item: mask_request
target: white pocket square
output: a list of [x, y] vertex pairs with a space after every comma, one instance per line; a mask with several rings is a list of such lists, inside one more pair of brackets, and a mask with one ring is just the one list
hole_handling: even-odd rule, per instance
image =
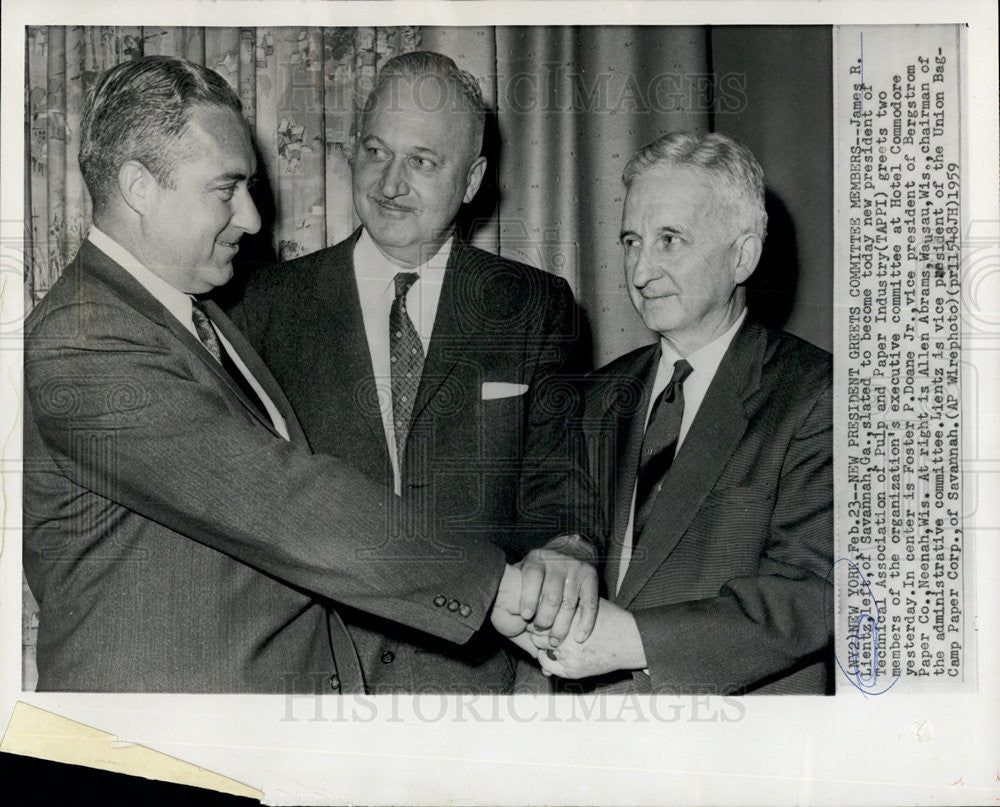
[[481, 392], [481, 396], [482, 400], [489, 400], [505, 398], [523, 395], [529, 388], [527, 384], [521, 384], [505, 382], [483, 382]]

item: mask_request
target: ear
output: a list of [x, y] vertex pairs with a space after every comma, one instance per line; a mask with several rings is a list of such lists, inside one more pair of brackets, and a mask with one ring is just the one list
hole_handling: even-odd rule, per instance
[[745, 283], [753, 273], [756, 268], [762, 252], [762, 239], [754, 233], [743, 233], [735, 240], [733, 248], [734, 278], [737, 285]]
[[124, 202], [133, 210], [140, 215], [147, 215], [159, 189], [159, 184], [146, 167], [139, 162], [133, 160], [125, 163], [121, 166], [118, 176], [118, 187]]
[[487, 160], [485, 156], [480, 156], [472, 163], [467, 174], [467, 181], [466, 192], [463, 199], [463, 203], [470, 203], [478, 191], [484, 176]]

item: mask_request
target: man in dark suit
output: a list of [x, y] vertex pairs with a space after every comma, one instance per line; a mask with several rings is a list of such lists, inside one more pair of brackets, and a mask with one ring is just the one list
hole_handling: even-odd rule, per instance
[[747, 318], [743, 285], [757, 266], [766, 227], [762, 171], [750, 151], [723, 135], [674, 133], [659, 139], [633, 155], [622, 177], [627, 189], [621, 233], [628, 293], [646, 325], [660, 335], [657, 343], [629, 353], [596, 372], [587, 389], [584, 423], [591, 458], [610, 509], [611, 544], [605, 575], [610, 600], [602, 600], [596, 627], [587, 643], [564, 642], [539, 656], [547, 672], [587, 680], [587, 686], [655, 692], [741, 693], [825, 693], [832, 617], [823, 604], [831, 599], [827, 577], [832, 564], [832, 439], [831, 356], [790, 334], [768, 330]]
[[[501, 548], [511, 564], [524, 559], [525, 591], [542, 592], [538, 610], [527, 605], [522, 615], [560, 640], [568, 631], [573, 609], [557, 607], [559, 578], [551, 574], [541, 583], [538, 565], [596, 560], [589, 505], [594, 494], [567, 433], [574, 399], [564, 379], [576, 369], [580, 314], [563, 279], [460, 243], [454, 232], [459, 207], [475, 197], [487, 165], [481, 151], [485, 111], [477, 81], [439, 53], [417, 52], [396, 57], [385, 64], [363, 110], [359, 143], [352, 163], [354, 204], [363, 227], [333, 247], [255, 274], [233, 315], [285, 390], [314, 450], [335, 456], [382, 482], [414, 530], [434, 533], [444, 552], [457, 557], [485, 544]], [[495, 636], [456, 647], [363, 613], [352, 612], [344, 615], [360, 655], [368, 691], [511, 691], [515, 670], [511, 657]], [[582, 569], [568, 577], [567, 600], [597, 601], [597, 574], [587, 578]]]
[[247, 187], [255, 171], [254, 152], [237, 97], [221, 77], [202, 67], [167, 57], [149, 57], [120, 65], [101, 77], [83, 119], [80, 164], [93, 201], [94, 228], [77, 256], [25, 323], [24, 562], [26, 576], [40, 607], [37, 657], [40, 689], [128, 691], [362, 691], [361, 671], [353, 645], [331, 601], [396, 620], [446, 641], [468, 642], [493, 608], [493, 622], [508, 635], [523, 629], [520, 571], [506, 565], [497, 546], [476, 543], [455, 556], [431, 534], [391, 520], [383, 487], [340, 458], [313, 456], [284, 394], [238, 331], [217, 307], [194, 297], [229, 281], [240, 238], [261, 225]]

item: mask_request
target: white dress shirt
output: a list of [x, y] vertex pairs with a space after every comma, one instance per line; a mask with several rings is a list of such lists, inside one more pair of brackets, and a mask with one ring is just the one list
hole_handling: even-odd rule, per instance
[[381, 417], [393, 471], [395, 494], [401, 495], [401, 483], [394, 431], [391, 386], [389, 323], [390, 310], [395, 298], [395, 275], [401, 272], [416, 272], [420, 278], [409, 287], [406, 297], [407, 311], [421, 341], [426, 359], [429, 348], [446, 269], [452, 246], [452, 238], [448, 239], [437, 253], [425, 263], [411, 269], [403, 268], [387, 259], [364, 229], [355, 246], [353, 256], [363, 321], [381, 410]]
[[[192, 297], [172, 286], [146, 267], [121, 245], [96, 227], [92, 227], [87, 238], [91, 244], [124, 269], [156, 299], [193, 335], [200, 340], [192, 319]], [[275, 429], [285, 440], [289, 438], [286, 422], [263, 388], [247, 367], [237, 352], [216, 326], [211, 323], [222, 347], [256, 393], [265, 407]]]
[[[683, 383], [684, 409], [675, 454], [680, 448], [725, 354], [746, 317], [745, 308], [737, 321], [725, 332], [711, 342], [687, 356], [680, 356], [663, 337], [660, 341], [661, 353], [646, 414], [645, 431], [654, 404], [660, 393], [667, 387], [673, 374], [675, 362], [683, 358], [691, 365], [692, 371]], [[633, 486], [629, 519], [625, 532], [616, 590], [620, 588], [626, 574], [631, 556], [635, 507], [635, 486]]]

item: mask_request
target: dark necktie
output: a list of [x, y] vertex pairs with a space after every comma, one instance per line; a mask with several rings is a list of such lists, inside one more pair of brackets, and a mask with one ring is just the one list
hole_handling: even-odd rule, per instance
[[683, 383], [692, 371], [691, 365], [683, 358], [674, 363], [674, 371], [669, 383], [654, 403], [644, 437], [637, 476], [635, 511], [632, 540], [633, 551], [637, 544], [663, 482], [675, 456], [684, 408]]
[[208, 351], [221, 365], [246, 396], [257, 408], [266, 420], [270, 423], [271, 419], [259, 397], [245, 376], [236, 365], [225, 348], [221, 343], [201, 302], [196, 300], [192, 300], [192, 320], [199, 339]]
[[409, 430], [411, 416], [424, 362], [423, 346], [415, 327], [407, 312], [406, 295], [410, 287], [420, 276], [414, 272], [400, 272], [395, 277], [395, 297], [390, 310], [389, 324], [390, 328], [390, 368], [394, 428], [398, 465], [402, 470], [405, 445]]

